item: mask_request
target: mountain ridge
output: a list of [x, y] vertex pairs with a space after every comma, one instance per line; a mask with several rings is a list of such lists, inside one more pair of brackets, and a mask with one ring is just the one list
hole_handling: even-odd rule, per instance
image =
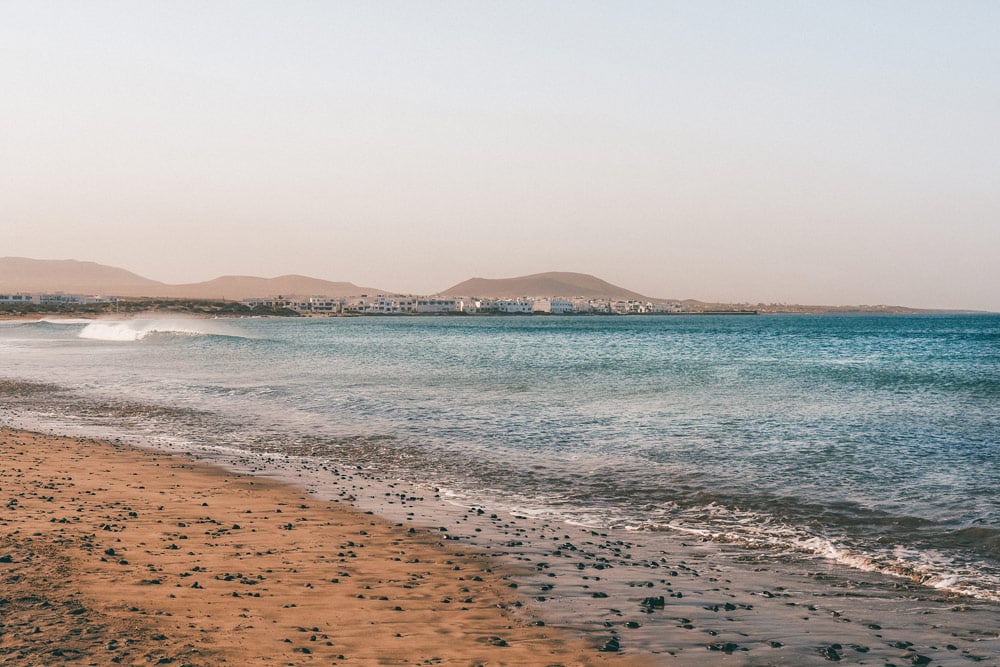
[[254, 276], [228, 275], [197, 283], [190, 283], [171, 286], [177, 289], [184, 298], [207, 299], [241, 299], [282, 295], [343, 297], [383, 291], [375, 288], [362, 287], [350, 282], [342, 281], [330, 281], [297, 274], [287, 274], [270, 278]]
[[[136, 298], [241, 299], [274, 296], [318, 296], [341, 297], [393, 292], [343, 281], [330, 281], [297, 274], [288, 274], [271, 278], [243, 275], [225, 275], [202, 282], [171, 284], [150, 279], [125, 269], [89, 261], [72, 260], [45, 260], [17, 257], [1, 257], [0, 262], [0, 292], [59, 292]], [[569, 272], [546, 272], [503, 279], [471, 278], [443, 291], [439, 295], [472, 296], [491, 298], [526, 296], [554, 296], [615, 299], [654, 300], [631, 290], [615, 285], [589, 274]]]
[[663, 300], [649, 297], [608, 282], [589, 274], [570, 272], [545, 272], [509, 278], [493, 279], [475, 277], [459, 283], [438, 293], [443, 296], [474, 296], [490, 298], [521, 296], [543, 296], [580, 297], [592, 299], [628, 299], [646, 301]]
[[349, 282], [336, 282], [292, 274], [269, 278], [253, 276], [223, 276], [202, 282], [179, 284], [163, 283], [120, 268], [86, 261], [72, 260], [42, 260], [19, 257], [1, 257], [0, 262], [0, 292], [57, 292], [140, 298], [230, 299], [234, 300], [281, 295], [307, 296], [320, 295], [333, 297], [352, 296], [383, 290], [359, 286]]

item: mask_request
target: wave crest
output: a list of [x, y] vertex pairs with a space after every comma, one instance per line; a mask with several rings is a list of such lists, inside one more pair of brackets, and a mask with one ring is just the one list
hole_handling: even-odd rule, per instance
[[123, 342], [140, 341], [152, 335], [191, 336], [213, 336], [244, 337], [219, 324], [205, 320], [165, 319], [138, 319], [121, 321], [92, 321], [81, 330], [77, 337], [85, 339]]

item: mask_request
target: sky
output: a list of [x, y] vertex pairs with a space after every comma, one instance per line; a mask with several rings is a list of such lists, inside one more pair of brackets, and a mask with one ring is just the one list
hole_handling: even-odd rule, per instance
[[474, 276], [498, 278], [548, 271], [582, 271], [654, 297], [749, 303], [886, 304], [1000, 311], [1000, 2], [766, 2], [544, 2], [99, 1], [0, 0], [0, 256], [92, 260], [172, 283], [206, 280], [223, 274], [274, 275], [296, 273], [408, 293], [432, 293]]

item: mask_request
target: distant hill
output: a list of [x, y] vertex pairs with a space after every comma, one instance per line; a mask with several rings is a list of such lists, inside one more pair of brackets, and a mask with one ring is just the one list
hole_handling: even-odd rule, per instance
[[553, 296], [616, 299], [630, 299], [648, 301], [653, 299], [610, 283], [588, 274], [565, 272], [548, 272], [525, 276], [503, 279], [471, 278], [439, 293], [444, 296], [475, 296], [491, 298], [522, 296]]
[[301, 296], [318, 295], [337, 297], [379, 293], [383, 291], [375, 288], [361, 287], [349, 282], [334, 282], [298, 275], [285, 275], [273, 278], [265, 278], [249, 276], [224, 276], [205, 282], [170, 286], [172, 296], [197, 299], [241, 299], [277, 295], [297, 295]]
[[339, 297], [381, 292], [375, 288], [361, 287], [348, 282], [334, 282], [295, 275], [266, 278], [246, 276], [225, 276], [205, 282], [173, 285], [149, 279], [123, 269], [90, 262], [71, 260], [41, 260], [24, 258], [6, 257], [0, 259], [0, 293], [17, 292], [55, 292], [126, 297], [146, 297], [200, 299], [239, 299], [280, 295], [310, 296], [318, 295]]
[[90, 262], [73, 260], [43, 260], [15, 257], [2, 257], [0, 261], [0, 292], [57, 292], [87, 294], [111, 294], [125, 296], [161, 296], [164, 284], [138, 275], [123, 269]]

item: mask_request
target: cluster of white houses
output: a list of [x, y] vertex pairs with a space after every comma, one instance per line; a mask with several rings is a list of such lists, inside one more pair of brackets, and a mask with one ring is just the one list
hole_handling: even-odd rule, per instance
[[58, 293], [46, 294], [0, 294], [0, 304], [11, 305], [77, 305], [111, 303], [118, 301], [117, 297], [94, 296]]
[[[377, 315], [414, 314], [612, 314], [620, 315], [674, 313], [687, 312], [679, 302], [657, 302], [630, 300], [546, 297], [489, 298], [429, 296], [413, 296], [378, 294], [373, 296], [345, 297], [316, 296], [307, 298], [282, 296], [241, 300], [246, 307], [274, 310], [287, 309], [302, 314], [330, 315], [341, 314]], [[46, 294], [0, 294], [0, 305], [38, 305], [49, 306], [115, 303], [119, 298], [58, 293]]]
[[243, 304], [251, 308], [288, 309], [304, 314], [558, 314], [614, 314], [618, 315], [685, 312], [685, 308], [678, 302], [650, 302], [646, 301], [548, 297], [486, 298], [466, 297], [380, 295], [340, 298], [322, 297], [298, 298], [278, 296], [274, 297], [242, 300]]

